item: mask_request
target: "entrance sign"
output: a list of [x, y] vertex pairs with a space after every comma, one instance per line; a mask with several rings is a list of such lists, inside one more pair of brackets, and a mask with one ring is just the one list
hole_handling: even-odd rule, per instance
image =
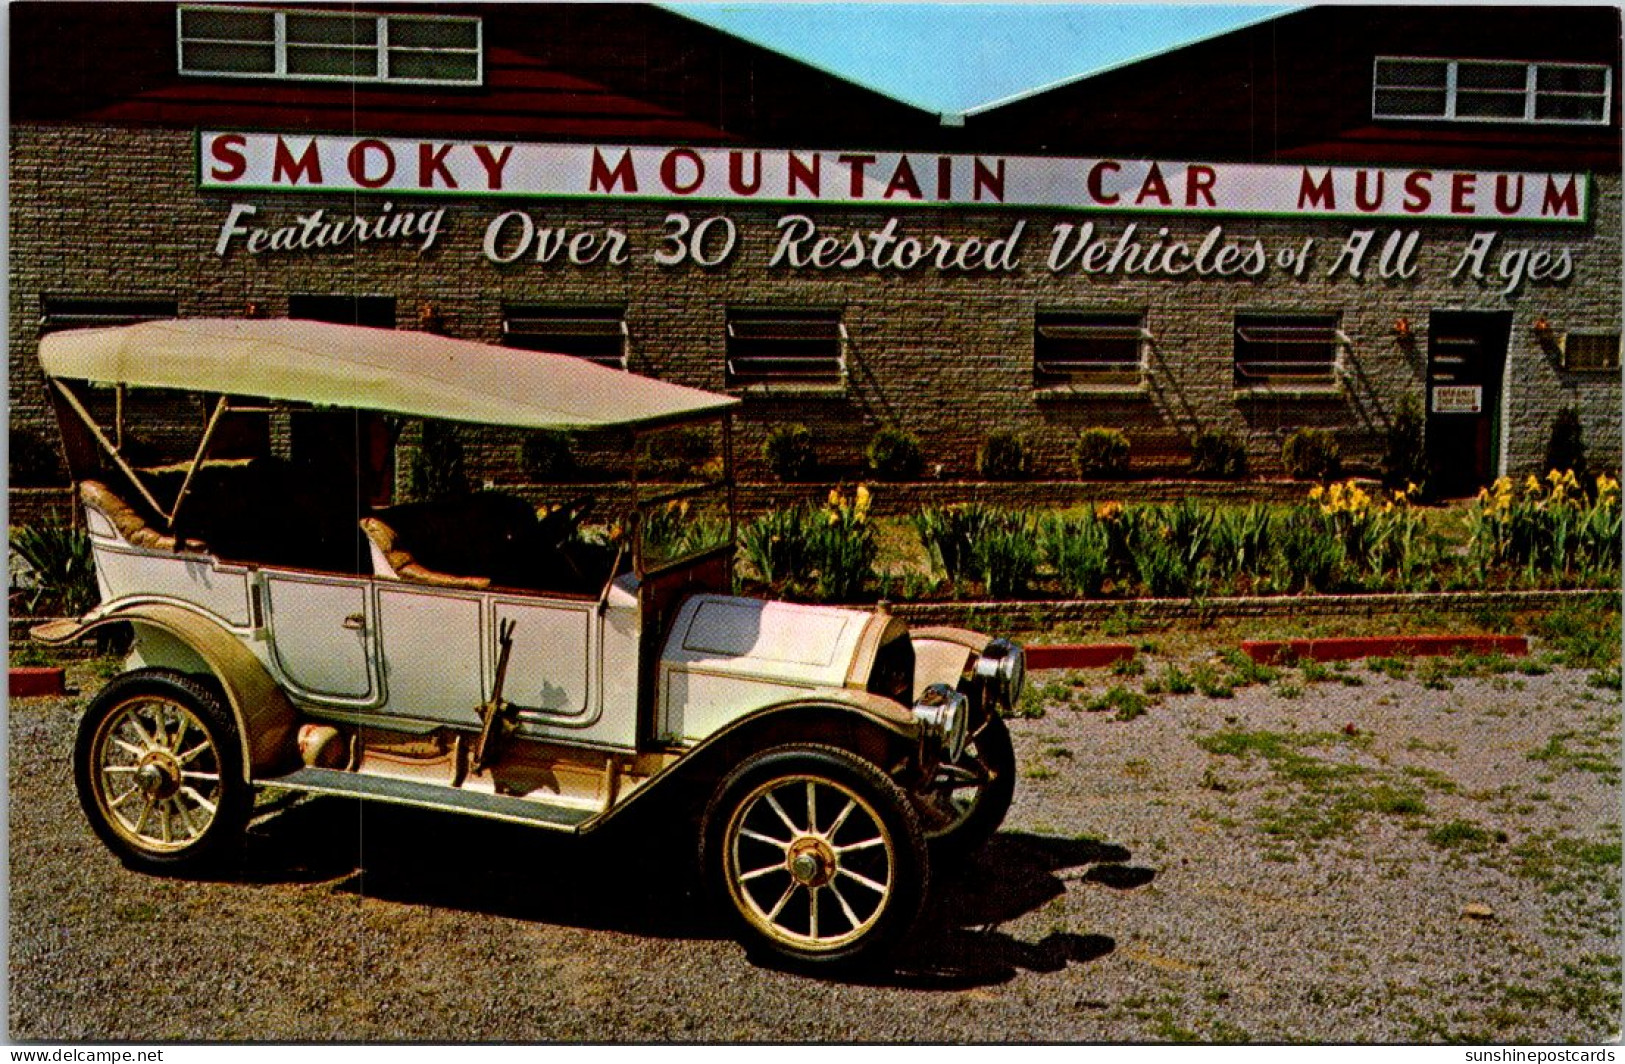
[[1590, 217], [1591, 187], [1587, 174], [1460, 170], [1206, 163], [1184, 161], [774, 149], [749, 149], [457, 141], [339, 135], [202, 132], [198, 154], [198, 185], [205, 190], [238, 190], [642, 200], [1046, 208], [1168, 215], [1196, 214], [1582, 223]]
[[1482, 412], [1483, 390], [1481, 386], [1435, 386], [1432, 393], [1432, 412], [1437, 413], [1477, 414]]

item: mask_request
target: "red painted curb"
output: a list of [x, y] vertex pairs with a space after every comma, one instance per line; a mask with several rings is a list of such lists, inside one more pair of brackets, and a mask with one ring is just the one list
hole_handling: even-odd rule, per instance
[[1299, 660], [1327, 661], [1360, 659], [1372, 657], [1451, 655], [1459, 651], [1484, 654], [1499, 653], [1511, 656], [1527, 656], [1529, 640], [1522, 636], [1400, 636], [1396, 637], [1357, 637], [1268, 641], [1243, 641], [1240, 649], [1257, 663], [1274, 664]]
[[13, 667], [9, 669], [8, 690], [11, 698], [60, 696], [66, 693], [64, 668], [59, 667]]
[[1091, 668], [1107, 666], [1117, 661], [1132, 659], [1135, 655], [1135, 648], [1129, 644], [1060, 644], [1056, 645], [1037, 645], [1025, 647], [1028, 669]]

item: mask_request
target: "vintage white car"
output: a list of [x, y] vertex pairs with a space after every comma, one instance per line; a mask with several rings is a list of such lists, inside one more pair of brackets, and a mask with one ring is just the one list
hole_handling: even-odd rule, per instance
[[[954, 628], [910, 629], [891, 613], [734, 597], [730, 398], [597, 366], [579, 358], [494, 347], [423, 333], [282, 320], [193, 319], [51, 333], [40, 348], [93, 550], [102, 604], [83, 617], [42, 625], [33, 636], [57, 644], [114, 623], [134, 630], [128, 667], [93, 699], [79, 728], [74, 767], [81, 805], [97, 835], [132, 867], [159, 873], [219, 859], [244, 832], [258, 787], [346, 796], [456, 812], [573, 834], [597, 830], [636, 806], [665, 802], [691, 812], [702, 874], [749, 947], [805, 967], [875, 961], [907, 934], [923, 903], [932, 863], [981, 845], [1008, 812], [1016, 772], [1010, 738], [998, 711], [1021, 695], [1025, 656], [1017, 644]], [[542, 508], [492, 490], [435, 502], [385, 506], [376, 443], [421, 419], [528, 430], [602, 431], [633, 444], [623, 507], [593, 543], [582, 512], [604, 498]], [[143, 393], [202, 402], [194, 457], [166, 468], [145, 464], [125, 419]], [[640, 442], [694, 424], [718, 429], [723, 462], [714, 483], [639, 477]], [[725, 532], [710, 547], [661, 556], [646, 534], [654, 519], [706, 491], [724, 496]]]

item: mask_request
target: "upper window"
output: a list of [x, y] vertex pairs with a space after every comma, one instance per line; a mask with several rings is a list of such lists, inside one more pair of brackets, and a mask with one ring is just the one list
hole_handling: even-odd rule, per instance
[[41, 334], [63, 329], [129, 325], [145, 321], [177, 317], [178, 303], [172, 299], [81, 297], [61, 297], [47, 296], [42, 301], [40, 325]]
[[572, 355], [615, 369], [626, 369], [627, 330], [622, 309], [601, 307], [508, 307], [504, 314], [502, 332], [504, 345], [529, 350]]
[[482, 79], [481, 21], [477, 18], [426, 14], [388, 14], [189, 5], [177, 8], [179, 70], [185, 74], [426, 84], [479, 85]]
[[1237, 387], [1276, 385], [1310, 385], [1334, 383], [1337, 375], [1340, 349], [1344, 341], [1336, 315], [1237, 314], [1234, 329], [1234, 382]]
[[1585, 64], [1424, 58], [1377, 57], [1375, 64], [1372, 117], [1383, 119], [1439, 120], [1466, 122], [1506, 122], [1600, 124], [1608, 122], [1612, 71], [1609, 66]]
[[842, 384], [844, 379], [845, 332], [839, 311], [771, 311], [750, 310], [729, 312], [727, 324], [726, 381], [731, 385], [770, 384]]
[[1149, 335], [1145, 329], [1142, 315], [1134, 312], [1058, 312], [1038, 312], [1035, 321], [1034, 352], [1034, 382], [1036, 387], [1051, 387], [1078, 384], [1139, 384], [1143, 369], [1143, 346]]

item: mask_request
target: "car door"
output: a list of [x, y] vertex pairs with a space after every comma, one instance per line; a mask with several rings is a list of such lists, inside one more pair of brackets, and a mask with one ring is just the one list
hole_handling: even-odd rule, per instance
[[480, 707], [491, 697], [500, 651], [498, 633], [503, 622], [513, 621], [513, 644], [502, 695], [527, 724], [580, 727], [598, 718], [591, 679], [598, 620], [595, 601], [486, 592], [379, 580], [376, 584], [380, 669], [387, 698], [378, 708], [382, 715], [471, 728], [481, 725]]
[[271, 656], [291, 694], [308, 701], [348, 705], [375, 703], [377, 694], [374, 678], [369, 580], [331, 575], [263, 570], [261, 575]]

